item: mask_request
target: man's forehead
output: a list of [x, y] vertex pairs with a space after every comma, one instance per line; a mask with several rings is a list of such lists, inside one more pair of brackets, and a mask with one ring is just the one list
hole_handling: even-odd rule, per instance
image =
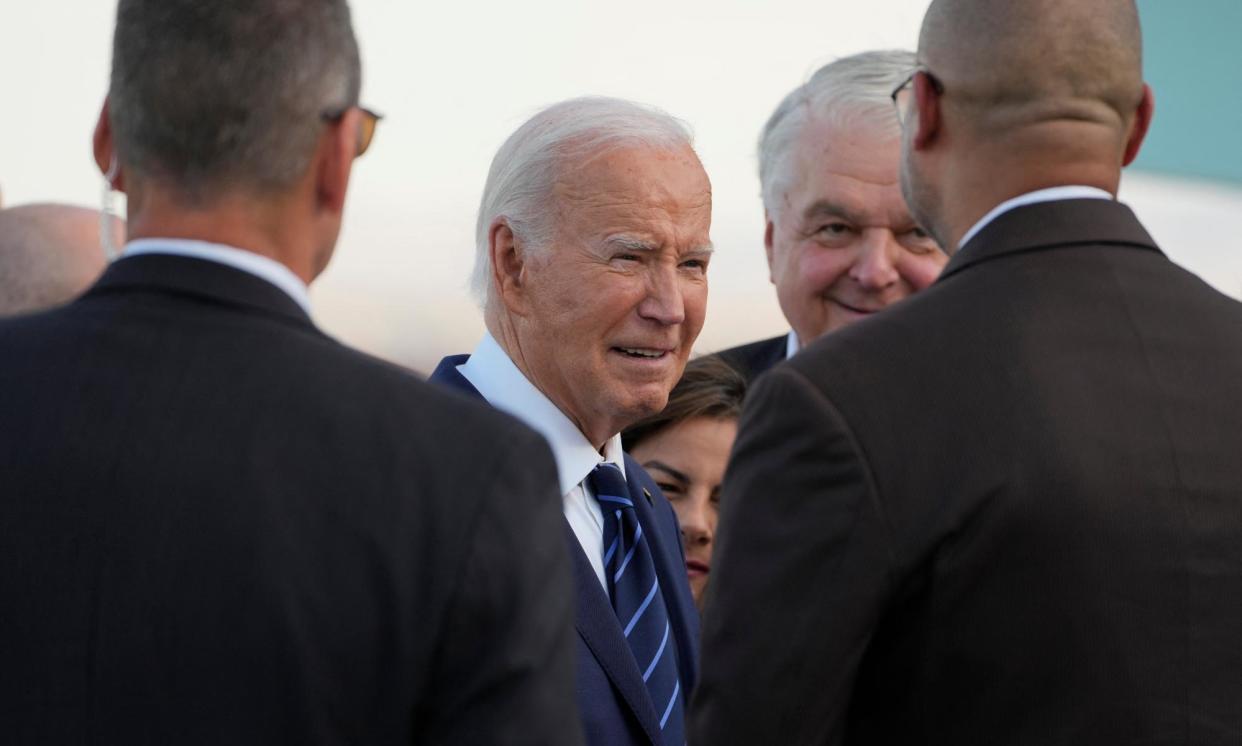
[[849, 174], [830, 171], [820, 171], [816, 178], [804, 180], [799, 186], [790, 189], [785, 196], [787, 215], [797, 221], [811, 221], [830, 218], [839, 219], [858, 225], [905, 225], [913, 221], [897, 180], [880, 182], [861, 179]]
[[786, 167], [792, 172], [792, 181], [798, 181], [798, 175], [833, 172], [859, 179], [883, 183], [891, 181], [895, 183], [900, 165], [901, 147], [899, 131], [882, 128], [865, 120], [835, 122], [822, 117], [809, 121], [793, 144]]
[[900, 142], [897, 137], [862, 125], [845, 126], [822, 122], [805, 129], [789, 154], [784, 203], [798, 217], [813, 217], [821, 213], [865, 223], [902, 222], [908, 220], [909, 214], [900, 190], [899, 174]]
[[593, 200], [605, 204], [611, 201], [676, 202], [691, 206], [710, 202], [710, 183], [697, 157], [689, 147], [661, 148], [650, 145], [607, 149], [564, 164], [554, 186], [555, 195], [566, 200]]

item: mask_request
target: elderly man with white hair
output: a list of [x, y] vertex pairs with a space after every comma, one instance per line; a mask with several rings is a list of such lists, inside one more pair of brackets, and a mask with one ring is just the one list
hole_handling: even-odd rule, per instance
[[765, 217], [764, 244], [772, 282], [791, 332], [728, 350], [721, 355], [748, 378], [757, 376], [819, 337], [875, 313], [934, 282], [948, 258], [915, 221], [904, 201], [899, 187], [900, 130], [890, 97], [892, 89], [917, 66], [913, 52], [896, 50], [864, 52], [826, 64], [784, 98], [765, 125], [759, 140], [759, 169]]
[[659, 111], [616, 99], [586, 98], [557, 103], [532, 117], [503, 144], [493, 161], [478, 217], [475, 287], [483, 307], [488, 332], [472, 354], [444, 358], [431, 379], [483, 398], [544, 434], [558, 463], [567, 538], [575, 567], [578, 701], [589, 744], [684, 744], [684, 703], [696, 677], [697, 617], [686, 575], [679, 531], [673, 510], [652, 479], [621, 450], [620, 430], [662, 409], [687, 360], [705, 317], [712, 189], [683, 124]]

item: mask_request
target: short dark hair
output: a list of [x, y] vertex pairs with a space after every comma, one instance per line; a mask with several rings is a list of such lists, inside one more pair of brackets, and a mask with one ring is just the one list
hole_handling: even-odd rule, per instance
[[134, 173], [165, 183], [193, 202], [200, 201], [210, 189], [240, 188], [262, 193], [287, 188], [305, 173], [323, 126], [323, 113], [342, 110], [358, 102], [361, 75], [358, 49], [346, 0], [120, 0], [117, 12], [109, 99], [112, 132], [119, 161]]
[[747, 386], [745, 378], [733, 367], [716, 355], [710, 355], [691, 360], [687, 365], [682, 377], [670, 393], [666, 407], [660, 412], [633, 425], [622, 433], [624, 449], [628, 451], [659, 431], [685, 421], [702, 417], [714, 419], [736, 419], [740, 416]]

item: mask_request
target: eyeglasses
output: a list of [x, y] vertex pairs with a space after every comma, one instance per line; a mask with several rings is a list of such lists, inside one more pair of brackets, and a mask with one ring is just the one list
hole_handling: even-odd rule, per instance
[[897, 86], [893, 90], [890, 96], [896, 108], [899, 121], [904, 125], [912, 98], [914, 79], [922, 73], [928, 80], [937, 95], [944, 95], [944, 87], [937, 77], [925, 68], [921, 66], [916, 68]]
[[325, 122], [338, 122], [351, 108], [357, 108], [363, 114], [359, 129], [356, 157], [361, 157], [369, 148], [373, 139], [378, 122], [382, 119], [382, 115], [364, 107], [354, 105], [342, 109], [324, 112], [321, 116]]

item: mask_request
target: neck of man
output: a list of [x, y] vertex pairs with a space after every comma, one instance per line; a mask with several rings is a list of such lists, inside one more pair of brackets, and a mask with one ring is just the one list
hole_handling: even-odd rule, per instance
[[937, 237], [956, 251], [963, 236], [990, 211], [1007, 200], [1042, 189], [1063, 186], [1086, 186], [1099, 188], [1115, 196], [1119, 188], [1122, 154], [1114, 132], [1078, 123], [1053, 122], [989, 141], [964, 145], [961, 156], [945, 169], [941, 190], [941, 218]]
[[602, 454], [607, 441], [621, 429], [610, 423], [592, 421], [575, 413], [569, 404], [556, 395], [554, 387], [545, 384], [538, 372], [539, 368], [534, 355], [527, 355], [527, 348], [522, 342], [522, 336], [518, 330], [518, 324], [510, 314], [493, 309], [493, 300], [489, 299], [488, 308], [485, 312], [485, 324], [488, 331], [527, 380], [537, 389], [573, 423], [593, 447]]
[[298, 214], [297, 200], [286, 195], [259, 197], [249, 193], [224, 194], [202, 201], [183, 199], [175, 191], [148, 184], [141, 189], [131, 189], [128, 194], [128, 236], [130, 240], [142, 238], [164, 238], [194, 240], [226, 245], [270, 258], [284, 265], [309, 286], [325, 265], [311, 222]]

